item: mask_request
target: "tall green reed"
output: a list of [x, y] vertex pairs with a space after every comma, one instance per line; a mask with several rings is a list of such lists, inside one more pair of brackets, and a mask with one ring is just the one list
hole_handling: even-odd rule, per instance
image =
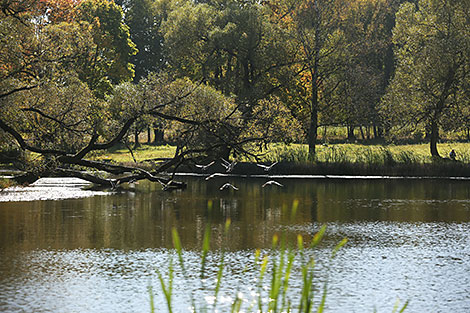
[[[244, 303], [244, 299], [239, 296], [240, 285], [237, 286], [234, 298], [230, 306], [230, 312], [270, 312], [274, 313], [281, 312], [290, 312], [309, 313], [314, 311], [315, 307], [314, 300], [318, 297], [316, 312], [321, 313], [325, 310], [328, 291], [328, 264], [326, 268], [327, 274], [320, 296], [316, 296], [315, 279], [315, 260], [311, 252], [321, 244], [326, 231], [326, 225], [323, 225], [313, 237], [309, 243], [305, 243], [303, 235], [297, 235], [296, 245], [289, 240], [287, 232], [282, 232], [273, 236], [271, 249], [263, 257], [260, 249], [256, 250], [254, 257], [254, 263], [257, 267], [258, 272], [256, 286], [257, 293], [255, 301], [251, 303]], [[192, 312], [217, 312], [218, 308], [219, 293], [223, 282], [226, 250], [222, 247], [218, 263], [215, 285], [213, 291], [213, 301], [210, 307], [196, 303], [193, 293], [190, 294]], [[208, 203], [209, 216], [204, 232], [201, 253], [201, 263], [199, 277], [202, 290], [209, 290], [205, 283], [208, 256], [210, 251], [211, 229], [210, 213], [212, 209], [212, 202]], [[166, 281], [161, 272], [157, 270], [159, 283], [165, 299], [168, 312], [172, 313], [174, 309], [172, 299], [175, 265], [170, 257], [168, 276]], [[177, 230], [173, 227], [172, 232], [173, 245], [176, 252], [180, 269], [184, 279], [189, 282], [189, 277], [186, 268], [181, 241]], [[299, 296], [295, 301], [288, 296], [291, 289], [291, 279], [294, 268], [300, 270], [301, 276], [301, 282], [300, 289], [293, 292]], [[329, 262], [335, 258], [342, 247], [348, 242], [345, 237], [332, 249]], [[148, 289], [150, 296], [150, 311], [155, 313], [155, 307], [153, 290], [150, 285]], [[289, 219], [293, 223], [298, 206], [298, 201], [294, 201]], [[224, 234], [224, 241], [227, 237], [231, 222], [229, 218], [225, 223]], [[399, 312], [403, 312], [409, 302], [407, 302]], [[247, 308], [241, 307], [245, 304]]]

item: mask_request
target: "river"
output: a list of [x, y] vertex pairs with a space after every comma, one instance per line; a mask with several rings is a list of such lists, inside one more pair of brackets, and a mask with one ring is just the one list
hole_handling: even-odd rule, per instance
[[[224, 250], [226, 264], [218, 301], [219, 312], [225, 312], [237, 294], [244, 299], [244, 311], [250, 311], [249, 305], [257, 296], [256, 283], [260, 272], [254, 256], [258, 248], [262, 255], [273, 254], [270, 249], [274, 234], [286, 234], [290, 239], [300, 234], [308, 242], [324, 223], [327, 227], [324, 242], [308, 253], [316, 260], [315, 275], [316, 306], [320, 302], [322, 288], [327, 281], [326, 312], [392, 312], [395, 304], [409, 302], [406, 312], [470, 312], [470, 181], [445, 179], [335, 179], [315, 178], [307, 179], [277, 178], [283, 186], [262, 186], [266, 178], [217, 177], [208, 181], [197, 177], [179, 177], [188, 183], [188, 188], [181, 191], [164, 192], [158, 184], [142, 182], [123, 191], [111, 192], [82, 190], [83, 184], [75, 181], [56, 179], [45, 180], [27, 190], [0, 191], [0, 312], [150, 312], [148, 287], [152, 286], [157, 312], [166, 312], [166, 306], [161, 290], [157, 270], [167, 278], [170, 261], [174, 263], [175, 275], [173, 291], [174, 312], [188, 312], [192, 297], [199, 307], [211, 308], [214, 283], [220, 257]], [[208, 220], [212, 230], [211, 252], [206, 267], [208, 278], [202, 281], [198, 278], [200, 271], [200, 249]], [[179, 267], [171, 236], [173, 226], [177, 229], [183, 243], [186, 276]], [[295, 302], [299, 294], [300, 275], [295, 264], [288, 296]], [[331, 261], [330, 256], [334, 246], [345, 236], [349, 241]], [[218, 190], [226, 182], [231, 182], [238, 190]], [[228, 236], [222, 235], [226, 219], [232, 220]], [[293, 218], [291, 212], [294, 201], [298, 201], [298, 210]]]

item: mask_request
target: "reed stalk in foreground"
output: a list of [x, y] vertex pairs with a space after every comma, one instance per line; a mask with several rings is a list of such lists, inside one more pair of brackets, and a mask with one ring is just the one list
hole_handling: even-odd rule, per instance
[[[245, 302], [238, 294], [241, 286], [236, 287], [236, 293], [230, 307], [230, 312], [288, 312], [308, 313], [313, 312], [321, 313], [325, 310], [328, 278], [324, 282], [316, 310], [314, 299], [316, 295], [314, 285], [314, 273], [315, 261], [311, 254], [305, 252], [316, 248], [321, 242], [327, 229], [325, 224], [313, 237], [310, 243], [306, 245], [302, 236], [298, 234], [296, 247], [290, 244], [284, 231], [279, 238], [278, 234], [273, 237], [271, 252], [261, 258], [261, 251], [257, 250], [255, 254], [255, 262], [258, 266], [258, 277], [256, 285], [257, 295], [255, 301], [250, 304]], [[225, 266], [225, 249], [222, 248], [219, 261], [215, 285], [213, 292], [213, 302], [211, 306], [196, 303], [193, 292], [190, 291], [191, 305], [191, 312], [219, 312], [218, 299], [220, 288], [223, 282], [223, 274]], [[206, 225], [203, 240], [201, 255], [201, 266], [199, 276], [202, 291], [210, 289], [205, 285], [207, 258], [210, 248], [211, 226], [210, 218]], [[161, 272], [157, 270], [160, 286], [164, 295], [168, 311], [173, 312], [172, 296], [174, 277], [174, 264], [170, 259], [168, 277], [166, 282]], [[189, 281], [184, 259], [182, 246], [177, 229], [172, 229], [173, 244], [176, 251], [181, 272], [185, 281]], [[300, 263], [301, 287], [296, 293], [291, 291], [290, 281], [296, 259]], [[345, 237], [333, 248], [329, 261], [333, 260], [341, 248], [348, 242]], [[150, 285], [149, 289], [150, 299], [150, 312], [155, 312], [154, 294]], [[227, 219], [224, 230], [224, 237], [226, 241], [231, 221]], [[291, 214], [291, 220], [295, 215], [298, 202], [294, 202]], [[289, 297], [289, 292], [300, 297], [294, 300]], [[262, 286], [269, 277], [269, 284], [267, 290]], [[406, 309], [408, 302], [397, 312], [401, 313]], [[398, 301], [392, 311], [394, 313], [399, 309]], [[213, 203], [209, 202], [208, 207], [211, 212]]]

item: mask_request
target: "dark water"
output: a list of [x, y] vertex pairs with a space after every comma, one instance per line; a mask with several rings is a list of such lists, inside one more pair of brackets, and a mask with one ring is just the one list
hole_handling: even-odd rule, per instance
[[[193, 178], [182, 178], [189, 183], [185, 191], [162, 192], [160, 186], [142, 182], [133, 189], [113, 194], [97, 193], [93, 196], [79, 194], [76, 199], [0, 202], [0, 312], [150, 312], [148, 286], [153, 286], [157, 312], [166, 311], [156, 269], [166, 275], [171, 258], [175, 264], [177, 258], [172, 246], [171, 228], [177, 227], [183, 244], [188, 278], [177, 267], [173, 290], [175, 311], [188, 312], [192, 294], [200, 306], [204, 304], [210, 308], [211, 298], [218, 262], [222, 248], [227, 249], [224, 282], [219, 297], [220, 311], [225, 312], [237, 293], [245, 300], [245, 312], [257, 293], [256, 284], [258, 273], [254, 258], [256, 248], [268, 255], [274, 234], [285, 232], [292, 238], [301, 233], [307, 242], [323, 223], [328, 225], [325, 241], [313, 253], [317, 262], [316, 290], [323, 288], [323, 282], [328, 281], [327, 312], [392, 312], [396, 302], [410, 301], [406, 312], [470, 312], [470, 182], [446, 180], [325, 180], [279, 180], [285, 187], [261, 187], [265, 179], [218, 178], [209, 181]], [[201, 266], [199, 248], [202, 244], [204, 228], [209, 219], [212, 226], [212, 251], [207, 265], [209, 277], [202, 282], [197, 278]], [[328, 261], [331, 250], [344, 236], [350, 240], [332, 262]], [[291, 296], [295, 300], [298, 294], [294, 288], [300, 284], [300, 272], [293, 270]], [[219, 187], [228, 180], [238, 187], [239, 191], [220, 191]], [[224, 223], [229, 217], [232, 223], [227, 238], [223, 236]], [[298, 212], [292, 220], [290, 212], [294, 200], [298, 200]], [[46, 188], [40, 192], [55, 199], [54, 190]], [[11, 194], [0, 193], [0, 201], [11, 200]], [[207, 209], [210, 201], [213, 209]]]

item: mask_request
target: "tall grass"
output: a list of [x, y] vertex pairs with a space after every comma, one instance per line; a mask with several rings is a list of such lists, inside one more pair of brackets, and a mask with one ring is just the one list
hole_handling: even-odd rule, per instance
[[[336, 163], [363, 164], [373, 165], [422, 164], [432, 163], [433, 161], [430, 155], [428, 145], [405, 145], [401, 146], [397, 145], [370, 145], [348, 144], [334, 144], [330, 145], [318, 145], [316, 148], [316, 162], [330, 164]], [[296, 144], [287, 145], [281, 144], [272, 144], [264, 157], [263, 161], [268, 162], [292, 162], [301, 163], [308, 162], [308, 148], [306, 145]], [[443, 157], [447, 156], [451, 149], [455, 150], [457, 154], [456, 160], [462, 163], [470, 163], [470, 145], [459, 143], [454, 144], [442, 144], [439, 149]]]
[[[320, 313], [325, 310], [328, 291], [328, 277], [324, 283], [320, 292], [316, 293], [314, 272], [316, 261], [310, 252], [316, 248], [322, 241], [326, 230], [326, 224], [313, 236], [311, 241], [306, 243], [301, 235], [298, 235], [296, 244], [289, 241], [286, 232], [273, 236], [272, 247], [269, 252], [262, 256], [261, 251], [257, 250], [254, 255], [254, 259], [258, 272], [256, 286], [257, 294], [254, 300], [248, 303], [243, 297], [239, 296], [240, 286], [236, 288], [235, 294], [230, 305], [230, 312], [297, 312], [301, 313], [316, 312]], [[189, 290], [191, 302], [191, 312], [219, 312], [218, 302], [220, 289], [224, 282], [223, 277], [226, 251], [222, 249], [219, 258], [215, 286], [209, 287], [205, 285], [207, 256], [210, 250], [211, 224], [209, 219], [206, 225], [202, 244], [199, 275], [201, 290], [211, 290], [214, 300], [211, 305], [198, 303], [194, 298], [193, 292]], [[173, 243], [178, 260], [176, 265], [170, 260], [168, 275], [166, 279], [161, 272], [157, 271], [161, 289], [164, 295], [168, 312], [174, 312], [172, 292], [173, 288], [175, 267], [178, 266], [185, 281], [189, 280], [184, 258], [182, 245], [177, 230], [173, 227], [172, 234]], [[301, 275], [301, 284], [299, 289], [292, 291], [291, 276], [294, 270]], [[347, 242], [346, 238], [338, 243], [332, 250], [329, 258], [330, 262], [334, 259], [339, 251]], [[155, 307], [153, 289], [149, 286], [150, 300], [150, 311], [155, 313]], [[225, 222], [224, 236], [226, 241], [230, 226], [230, 219]], [[294, 202], [291, 214], [291, 221], [295, 217], [298, 202]], [[400, 311], [401, 313], [406, 308], [407, 302]], [[209, 212], [213, 206], [209, 202]], [[290, 296], [296, 294], [295, 299]]]

